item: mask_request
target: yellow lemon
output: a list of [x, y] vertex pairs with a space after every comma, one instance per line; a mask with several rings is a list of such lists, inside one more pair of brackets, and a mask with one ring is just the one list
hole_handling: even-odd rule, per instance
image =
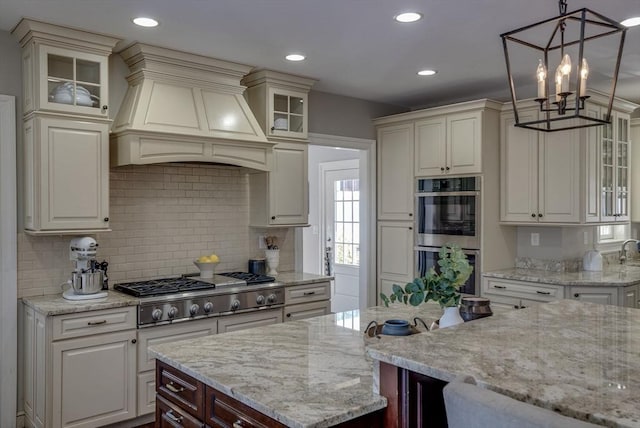
[[197, 261], [201, 263], [207, 263], [211, 262], [211, 261], [210, 257], [206, 256], [202, 256], [198, 258]]
[[220, 262], [219, 261], [219, 257], [215, 254], [211, 254], [209, 257], [211, 262], [216, 263]]

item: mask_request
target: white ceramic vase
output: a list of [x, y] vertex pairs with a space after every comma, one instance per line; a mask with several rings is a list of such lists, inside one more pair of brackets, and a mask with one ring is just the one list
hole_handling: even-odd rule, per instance
[[453, 307], [448, 307], [444, 308], [444, 313], [439, 321], [439, 327], [442, 328], [450, 327], [451, 326], [464, 323], [464, 319], [460, 315], [458, 305]]
[[271, 249], [269, 250], [265, 250], [265, 255], [267, 266], [267, 275], [278, 275], [277, 269], [279, 265], [279, 249]]

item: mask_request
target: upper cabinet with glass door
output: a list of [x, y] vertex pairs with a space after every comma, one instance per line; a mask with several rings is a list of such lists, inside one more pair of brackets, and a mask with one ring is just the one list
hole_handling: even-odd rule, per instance
[[601, 145], [600, 149], [601, 159], [601, 209], [600, 222], [608, 222], [630, 221], [630, 190], [629, 186], [630, 178], [630, 118], [628, 114], [612, 110], [611, 124], [603, 126], [601, 132]]
[[112, 37], [54, 25], [31, 20], [23, 19], [14, 30], [14, 34], [19, 38], [23, 51], [23, 92], [24, 98], [23, 109], [25, 114], [35, 110], [103, 117], [108, 117], [108, 58], [119, 39]]
[[247, 88], [246, 94], [248, 102], [267, 137], [274, 137], [288, 139], [306, 140], [308, 136], [308, 94], [315, 80], [268, 70], [258, 70], [246, 76], [242, 82]]

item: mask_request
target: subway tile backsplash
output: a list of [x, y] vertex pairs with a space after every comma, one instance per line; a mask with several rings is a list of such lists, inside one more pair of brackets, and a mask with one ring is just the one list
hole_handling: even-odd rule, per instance
[[[116, 282], [145, 278], [169, 276], [198, 271], [192, 261], [201, 255], [217, 253], [221, 261], [217, 268], [218, 272], [236, 270], [246, 271], [248, 258], [264, 257], [263, 251], [258, 249], [258, 236], [263, 235], [275, 235], [280, 239], [280, 271], [294, 270], [294, 229], [249, 229], [249, 190], [247, 169], [230, 166], [207, 164], [132, 165], [110, 169], [110, 224], [112, 231], [92, 235], [99, 243], [97, 260], [108, 260], [110, 288]], [[60, 293], [73, 268], [68, 249], [71, 236], [29, 236], [20, 231], [18, 235], [18, 297]]]

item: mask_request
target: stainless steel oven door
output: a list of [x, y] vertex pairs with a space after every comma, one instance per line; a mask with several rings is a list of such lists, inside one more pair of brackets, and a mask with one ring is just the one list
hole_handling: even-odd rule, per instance
[[[460, 290], [461, 294], [479, 296], [481, 275], [480, 268], [480, 250], [474, 250], [462, 249], [473, 269], [472, 274]], [[423, 277], [433, 266], [437, 272], [439, 267], [437, 263], [441, 247], [415, 247], [416, 277]]]
[[480, 248], [480, 191], [459, 191], [457, 192], [434, 192], [416, 193], [416, 211], [417, 215], [416, 244], [422, 246], [442, 246], [446, 244], [456, 244], [463, 248]]

